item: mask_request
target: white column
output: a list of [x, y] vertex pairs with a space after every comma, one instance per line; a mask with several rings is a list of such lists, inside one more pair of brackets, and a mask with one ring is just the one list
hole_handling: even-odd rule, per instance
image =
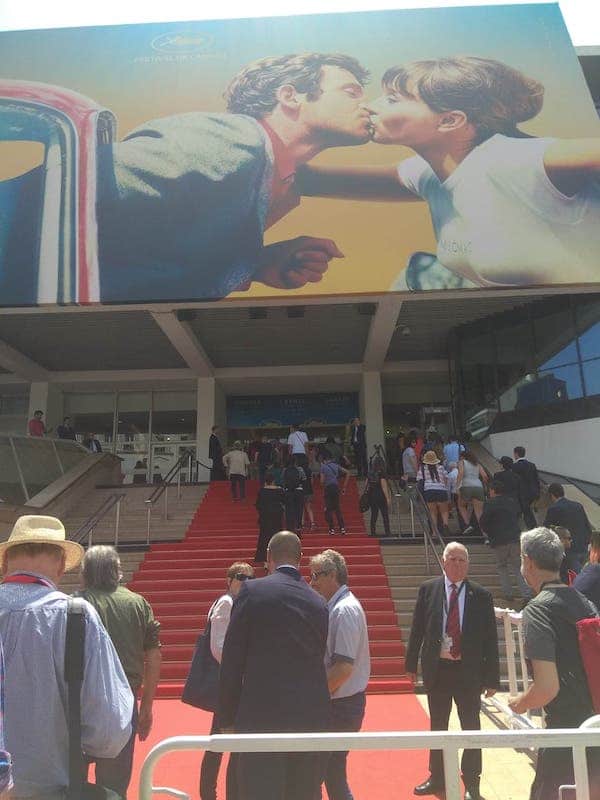
[[[211, 377], [197, 378], [197, 429], [196, 444], [198, 460], [209, 466], [212, 464], [208, 456], [209, 442], [212, 427], [216, 424], [215, 419], [216, 404], [215, 379]], [[207, 468], [200, 466], [198, 475], [199, 481], [209, 481], [211, 472]]]
[[52, 384], [45, 381], [34, 381], [30, 385], [28, 420], [32, 418], [35, 411], [41, 409], [44, 413], [44, 422], [47, 430], [51, 430], [51, 436], [55, 436], [57, 427], [62, 423], [63, 413], [63, 398], [62, 391], [57, 387]]
[[362, 373], [360, 393], [360, 398], [361, 421], [366, 425], [367, 453], [369, 458], [374, 452], [374, 445], [379, 444], [385, 449], [381, 380], [380, 373], [375, 371], [367, 371]]

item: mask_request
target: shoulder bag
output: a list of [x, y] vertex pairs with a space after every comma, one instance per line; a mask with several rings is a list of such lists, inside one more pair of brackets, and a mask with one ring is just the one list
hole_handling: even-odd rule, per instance
[[181, 698], [184, 703], [208, 711], [216, 711], [218, 696], [219, 672], [219, 664], [213, 656], [210, 648], [211, 616], [214, 605], [209, 612], [205, 629], [198, 637], [189, 671]]

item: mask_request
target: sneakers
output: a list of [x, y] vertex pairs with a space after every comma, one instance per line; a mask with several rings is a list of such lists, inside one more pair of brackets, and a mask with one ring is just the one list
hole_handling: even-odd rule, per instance
[[335, 530], [332, 528], [330, 528], [328, 532], [330, 536], [335, 534]]
[[340, 527], [340, 534], [342, 535], [346, 535], [346, 529], [342, 527], [341, 529]]

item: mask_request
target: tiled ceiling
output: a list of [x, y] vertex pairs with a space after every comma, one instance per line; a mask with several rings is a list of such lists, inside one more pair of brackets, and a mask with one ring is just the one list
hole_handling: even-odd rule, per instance
[[[341, 364], [362, 362], [371, 320], [370, 315], [361, 313], [355, 304], [308, 305], [304, 307], [304, 316], [290, 317], [286, 307], [268, 308], [266, 318], [252, 318], [250, 308], [219, 308], [197, 311], [191, 325], [211, 361], [216, 368], [254, 366], [317, 364]], [[297, 313], [298, 307], [294, 305], [290, 313]]]
[[97, 312], [91, 311], [83, 313], [43, 313], [0, 316], [0, 339], [46, 369], [54, 371], [104, 370], [179, 368], [187, 366], [149, 313], [144, 311], [110, 312]]

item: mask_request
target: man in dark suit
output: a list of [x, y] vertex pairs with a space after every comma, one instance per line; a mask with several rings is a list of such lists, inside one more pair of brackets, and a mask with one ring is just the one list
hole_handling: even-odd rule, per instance
[[368, 472], [367, 445], [366, 440], [366, 426], [362, 424], [358, 417], [353, 420], [351, 431], [351, 444], [354, 452], [356, 468], [359, 476], [366, 476]]
[[522, 481], [519, 475], [512, 469], [513, 463], [513, 459], [508, 456], [504, 456], [499, 459], [503, 469], [493, 474], [493, 480], [498, 481], [503, 485], [504, 489], [503, 494], [514, 499], [518, 505], [520, 513], [522, 513], [523, 501]]
[[525, 525], [530, 529], [537, 527], [538, 523], [531, 507], [532, 503], [538, 499], [540, 495], [540, 484], [537, 469], [535, 464], [525, 458], [526, 452], [525, 448], [518, 446], [514, 448], [514, 462], [511, 469], [521, 478], [522, 502], [524, 519]]
[[[447, 730], [452, 701], [456, 703], [461, 725], [464, 730], [480, 730], [480, 696], [483, 691], [488, 698], [499, 688], [499, 661], [496, 623], [491, 593], [479, 585], [467, 580], [469, 561], [468, 550], [461, 544], [452, 541], [446, 547], [443, 555], [444, 575], [421, 584], [414, 613], [406, 658], [406, 671], [415, 682], [419, 653], [424, 686], [427, 693], [432, 730]], [[465, 800], [480, 800], [479, 787], [481, 768], [481, 750], [464, 750], [461, 766], [465, 790]], [[430, 777], [413, 790], [416, 795], [437, 794], [445, 789], [442, 751], [430, 751]]]
[[218, 426], [213, 426], [209, 441], [208, 455], [212, 462], [212, 468], [210, 472], [210, 480], [225, 480], [226, 478], [225, 470], [223, 464], [223, 452], [221, 443], [218, 434]]
[[564, 495], [564, 489], [562, 485], [557, 483], [552, 483], [548, 488], [548, 492], [551, 502], [544, 521], [544, 526], [557, 525], [567, 529], [571, 533], [572, 543], [570, 554], [571, 558], [576, 558], [581, 568], [587, 557], [587, 550], [592, 530], [591, 524], [581, 503], [567, 499]]
[[[275, 534], [268, 545], [267, 558], [270, 575], [257, 581], [246, 581], [234, 604], [223, 650], [219, 691], [219, 717], [224, 732], [316, 732], [330, 730], [330, 700], [324, 660], [328, 633], [328, 612], [323, 598], [310, 588], [300, 575], [301, 544], [296, 534], [285, 531]], [[313, 800], [318, 795], [321, 779], [318, 753], [240, 753], [237, 762], [239, 800], [265, 800], [270, 797], [285, 800]]]

